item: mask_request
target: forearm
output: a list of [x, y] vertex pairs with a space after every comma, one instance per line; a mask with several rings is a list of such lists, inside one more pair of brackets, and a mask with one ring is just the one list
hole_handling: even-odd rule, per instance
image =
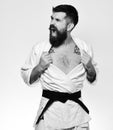
[[39, 65], [38, 65], [35, 67], [34, 68], [31, 73], [29, 82], [30, 84], [34, 83], [37, 79], [39, 79], [41, 75], [44, 71], [42, 67]]
[[87, 79], [90, 83], [93, 83], [96, 79], [96, 72], [94, 67], [92, 63], [93, 62], [89, 62], [86, 66], [85, 69], [86, 67]]

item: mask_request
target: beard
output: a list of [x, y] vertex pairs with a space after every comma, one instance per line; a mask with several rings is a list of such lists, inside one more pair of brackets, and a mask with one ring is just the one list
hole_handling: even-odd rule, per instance
[[[50, 25], [50, 29], [49, 27], [50, 31], [49, 40], [51, 45], [53, 46], [51, 47], [58, 47], [62, 45], [67, 37], [67, 33], [65, 29], [63, 32], [60, 32], [54, 25]], [[55, 37], [54, 35], [53, 37], [52, 33], [56, 33]]]

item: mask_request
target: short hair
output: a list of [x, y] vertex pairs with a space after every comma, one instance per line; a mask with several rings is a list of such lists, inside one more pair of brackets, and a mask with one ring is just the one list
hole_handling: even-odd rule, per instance
[[54, 6], [52, 11], [55, 12], [62, 12], [66, 13], [67, 16], [71, 19], [74, 24], [74, 27], [78, 22], [78, 20], [79, 18], [77, 9], [71, 5], [63, 4], [64, 5], [59, 5], [55, 7]]

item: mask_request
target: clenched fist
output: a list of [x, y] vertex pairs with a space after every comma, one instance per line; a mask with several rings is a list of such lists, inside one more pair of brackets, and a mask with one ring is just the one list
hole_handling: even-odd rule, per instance
[[92, 63], [92, 58], [84, 51], [83, 50], [83, 54], [81, 58], [81, 62], [82, 62], [86, 70], [87, 74], [87, 78], [90, 83], [93, 83], [96, 79], [96, 72], [94, 67]]
[[91, 57], [87, 54], [88, 53], [83, 50], [83, 55], [82, 53], [81, 61], [85, 67], [86, 68], [89, 63], [90, 65], [91, 59]]
[[40, 79], [41, 74], [45, 72], [44, 71], [49, 67], [50, 63], [52, 63], [52, 59], [49, 53], [45, 52], [43, 52], [40, 59], [39, 64], [34, 67], [31, 73], [30, 80], [30, 84], [31, 84], [37, 80], [39, 77]]
[[47, 69], [52, 62], [52, 60], [51, 55], [47, 52], [43, 52], [41, 56], [39, 64], [42, 69], [45, 70]]

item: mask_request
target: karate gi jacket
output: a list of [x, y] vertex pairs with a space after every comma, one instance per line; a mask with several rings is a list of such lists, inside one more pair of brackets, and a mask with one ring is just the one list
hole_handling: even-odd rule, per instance
[[[21, 70], [21, 74], [23, 79], [28, 86], [34, 86], [32, 85], [39, 86], [41, 85], [42, 89], [46, 89], [47, 90], [61, 92], [73, 93], [79, 91], [83, 88], [83, 83], [86, 78], [86, 72], [84, 67], [82, 63], [79, 64], [75, 67], [67, 74], [66, 74], [56, 66], [54, 64], [50, 64], [49, 68], [43, 73], [39, 79], [38, 79], [32, 84], [29, 83], [31, 73], [34, 67], [39, 63], [40, 59], [41, 56], [44, 51], [47, 52], [50, 50], [51, 46], [51, 45], [48, 40], [47, 42], [43, 42], [35, 44], [32, 49], [32, 50], [25, 63], [22, 67]], [[91, 119], [88, 113], [86, 113], [80, 105], [72, 101], [69, 100], [65, 102], [67, 103], [56, 102], [51, 105], [53, 106], [50, 106], [49, 110], [44, 113], [44, 120], [46, 120], [46, 123], [52, 125], [56, 128], [68, 128], [73, 126], [77, 126], [81, 124], [87, 123]], [[93, 61], [93, 55], [91, 47], [86, 44], [85, 42], [79, 39], [72, 36], [73, 39], [79, 48], [82, 56], [82, 53], [84, 49], [92, 58]], [[34, 125], [34, 126], [37, 124], [35, 124], [39, 116], [44, 108], [46, 104], [49, 99], [42, 97], [40, 103], [37, 115], [35, 120]], [[82, 99], [83, 98], [79, 99], [82, 100]]]

